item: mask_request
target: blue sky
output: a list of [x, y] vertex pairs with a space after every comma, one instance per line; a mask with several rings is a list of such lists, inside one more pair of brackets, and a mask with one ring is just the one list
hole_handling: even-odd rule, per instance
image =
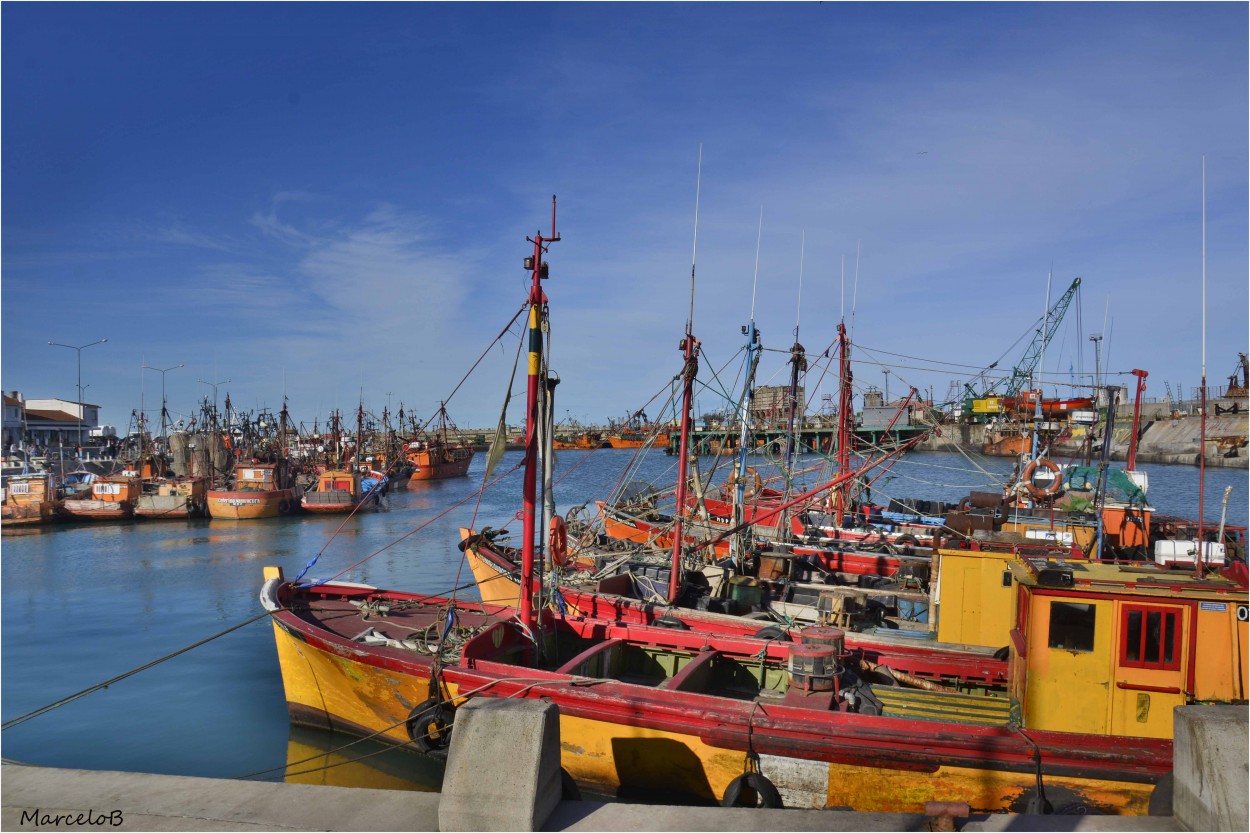
[[[855, 302], [856, 382], [883, 386], [887, 361], [892, 395], [909, 382], [944, 397], [951, 380], [1002, 357], [1009, 368], [1045, 306], [1047, 274], [1053, 267], [1052, 301], [1079, 275], [1083, 290], [1047, 353], [1044, 369], [1066, 383], [1070, 368], [1093, 372], [1092, 333], [1103, 333], [1103, 364], [1114, 371], [1149, 370], [1148, 396], [1198, 384], [1201, 368], [1202, 158], [1207, 162], [1208, 383], [1222, 384], [1248, 340], [1247, 5], [1238, 3], [994, 4], [99, 4], [5, 3], [1, 9], [2, 387], [34, 397], [75, 395], [74, 352], [46, 344], [110, 341], [82, 352], [85, 400], [103, 405], [103, 421], [125, 427], [141, 398], [154, 410], [162, 379], [140, 365], [187, 365], [165, 376], [174, 415], [190, 413], [217, 378], [239, 408], [280, 407], [284, 389], [296, 418], [309, 422], [336, 409], [406, 407], [428, 417], [524, 300], [526, 236], [549, 227], [551, 194], [558, 194], [560, 243], [551, 250], [552, 337], [560, 416], [599, 422], [645, 404], [677, 371], [688, 302], [699, 147], [703, 153], [694, 326], [709, 369], [726, 367], [728, 384], [750, 308], [760, 211], [764, 216], [755, 314], [767, 348], [789, 349], [798, 312], [801, 342], [815, 355], [830, 345], [841, 309]], [[517, 342], [496, 348], [448, 408], [461, 426], [494, 424]], [[785, 356], [766, 352], [760, 383], [783, 383]], [[721, 404], [704, 390], [702, 409]]]

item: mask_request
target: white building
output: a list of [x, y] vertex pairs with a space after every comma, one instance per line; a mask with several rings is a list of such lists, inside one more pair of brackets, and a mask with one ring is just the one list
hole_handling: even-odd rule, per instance
[[89, 439], [91, 431], [99, 425], [99, 405], [60, 399], [26, 399], [25, 404], [25, 417], [28, 442], [41, 445], [81, 445]]
[[24, 449], [26, 445], [26, 429], [25, 404], [20, 393], [16, 391], [3, 394], [3, 448], [7, 451], [11, 445]]

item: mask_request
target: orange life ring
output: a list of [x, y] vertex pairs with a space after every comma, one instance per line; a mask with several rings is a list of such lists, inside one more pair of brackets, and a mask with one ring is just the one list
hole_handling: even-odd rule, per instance
[[568, 541], [567, 528], [564, 518], [558, 515], [554, 515], [549, 533], [549, 549], [553, 563], [558, 567], [564, 567], [568, 560]]
[[[747, 467], [744, 472], [752, 479], [746, 485], [744, 490], [746, 498], [752, 498], [761, 491], [763, 484], [762, 478], [754, 467]], [[729, 476], [727, 483], [731, 485], [737, 485], [739, 478], [736, 472]]]
[[[1038, 458], [1033, 460], [1027, 465], [1022, 474], [1022, 479], [1029, 493], [1034, 499], [1039, 500], [1052, 496], [1059, 492], [1061, 484], [1060, 469], [1058, 465], [1046, 458]], [[1045, 469], [1053, 473], [1049, 484], [1044, 487], [1036, 485], [1033, 480], [1033, 476], [1039, 468]]]

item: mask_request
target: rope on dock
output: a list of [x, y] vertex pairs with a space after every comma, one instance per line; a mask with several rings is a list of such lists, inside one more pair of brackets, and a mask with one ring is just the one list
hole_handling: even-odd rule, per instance
[[116, 676], [5, 722], [0, 727], [0, 731], [4, 731], [97, 691], [107, 688], [111, 685], [162, 663], [216, 639], [226, 635], [271, 615], [269, 611], [265, 612], [192, 644]]

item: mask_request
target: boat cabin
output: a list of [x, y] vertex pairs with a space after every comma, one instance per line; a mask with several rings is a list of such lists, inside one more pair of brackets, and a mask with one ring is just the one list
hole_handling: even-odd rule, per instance
[[252, 463], [250, 464], [239, 464], [235, 470], [236, 491], [272, 491], [285, 488], [278, 480], [277, 465], [272, 463]]
[[109, 476], [95, 479], [91, 486], [91, 498], [108, 503], [135, 503], [140, 495], [140, 481], [134, 477], [128, 477], [123, 474]]
[[12, 506], [36, 506], [55, 497], [55, 490], [52, 483], [52, 474], [48, 472], [13, 475], [8, 478], [6, 490], [6, 501]]
[[341, 469], [330, 469], [320, 474], [315, 487], [312, 491], [321, 495], [329, 495], [345, 501], [350, 500], [360, 492], [360, 475], [353, 471]]
[[1247, 584], [1213, 573], [1204, 577], [1147, 564], [1020, 557], [1003, 551], [942, 549], [938, 595], [938, 641], [993, 647], [1006, 646], [1011, 664], [1012, 695], [1020, 705], [1022, 722], [1027, 728], [1152, 737], [1172, 737], [1172, 706], [1198, 702], [1247, 702]]

